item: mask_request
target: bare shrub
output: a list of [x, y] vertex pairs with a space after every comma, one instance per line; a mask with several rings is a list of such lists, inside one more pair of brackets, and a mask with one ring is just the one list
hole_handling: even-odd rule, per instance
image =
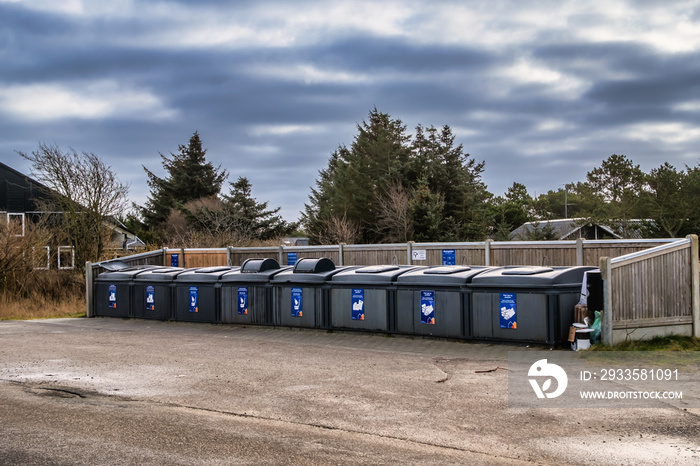
[[376, 227], [374, 230], [382, 237], [384, 242], [406, 242], [411, 240], [413, 235], [413, 219], [411, 215], [411, 198], [407, 190], [399, 184], [390, 187], [385, 196], [378, 196], [378, 205], [379, 209]]
[[17, 230], [14, 225], [6, 223], [0, 224], [0, 291], [21, 295], [25, 293], [32, 280], [30, 278], [33, 274], [35, 268], [45, 264], [45, 259], [39, 260], [46, 245], [50, 244], [51, 236], [47, 230], [41, 225], [27, 222], [23, 233]]
[[335, 215], [331, 216], [325, 223], [318, 237], [318, 241], [322, 244], [338, 244], [342, 243], [349, 244], [355, 244], [361, 234], [362, 230], [359, 224], [347, 218], [345, 212], [342, 217]]
[[23, 236], [11, 225], [0, 222], [0, 318], [33, 318], [75, 314], [84, 308], [85, 287], [83, 275], [74, 270], [40, 269], [55, 262], [55, 252], [47, 257], [46, 245], [51, 244], [52, 236], [42, 223], [27, 222]]

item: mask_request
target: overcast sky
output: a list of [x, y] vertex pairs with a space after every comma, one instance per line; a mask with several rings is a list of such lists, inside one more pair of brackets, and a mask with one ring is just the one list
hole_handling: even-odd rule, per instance
[[340, 145], [351, 145], [357, 129], [373, 107], [403, 121], [411, 134], [416, 125], [450, 126], [467, 153], [485, 164], [484, 181], [493, 194], [501, 194], [515, 181], [525, 184], [533, 196], [585, 178], [585, 174], [614, 153], [626, 155], [647, 171], [667, 161], [679, 168], [700, 163], [700, 1], [435, 1], [377, 1], [69, 0], [0, 0], [0, 160], [29, 175], [31, 168], [15, 151], [32, 152], [41, 142], [94, 153], [110, 164], [121, 180], [130, 183], [131, 199], [143, 204], [149, 194], [142, 165], [163, 176], [159, 153], [169, 154], [198, 130], [210, 161], [230, 171], [229, 182], [246, 175], [252, 183], [254, 198], [281, 209], [286, 220], [297, 220], [319, 170], [326, 167], [329, 155]]

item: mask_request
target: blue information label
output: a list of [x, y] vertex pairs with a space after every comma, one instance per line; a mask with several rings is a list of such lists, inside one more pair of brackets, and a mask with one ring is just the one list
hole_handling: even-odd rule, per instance
[[302, 317], [302, 288], [291, 288], [291, 313], [292, 317]]
[[500, 313], [500, 328], [517, 329], [517, 302], [515, 293], [500, 293], [500, 301], [499, 305]]
[[171, 257], [171, 267], [179, 267], [179, 254], [172, 254]]
[[454, 249], [443, 249], [442, 252], [442, 265], [455, 265], [456, 263], [456, 254]]
[[117, 305], [116, 292], [116, 285], [109, 285], [108, 290], [109, 290], [108, 297], [108, 307], [111, 308], [116, 309]]
[[155, 309], [155, 298], [154, 287], [150, 285], [146, 287], [146, 310], [149, 311], [154, 311]]
[[435, 324], [435, 291], [420, 291], [421, 300], [420, 304], [421, 308], [421, 324]]
[[198, 312], [198, 288], [195, 286], [190, 286], [189, 289], [189, 312]]
[[352, 298], [352, 320], [364, 320], [365, 316], [364, 303], [365, 303], [364, 296], [364, 289], [352, 289], [351, 300]]
[[248, 313], [248, 295], [247, 297], [248, 292], [247, 287], [238, 287], [238, 314], [247, 315]]
[[287, 253], [287, 265], [295, 265], [295, 264], [297, 260], [297, 253], [295, 252], [291, 252]]

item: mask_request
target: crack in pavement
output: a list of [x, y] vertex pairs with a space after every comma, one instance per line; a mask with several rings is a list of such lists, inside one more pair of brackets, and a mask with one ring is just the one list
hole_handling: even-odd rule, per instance
[[533, 464], [533, 462], [514, 457], [494, 454], [489, 452], [450, 445], [428, 442], [394, 435], [374, 433], [356, 429], [351, 429], [318, 423], [306, 422], [238, 412], [209, 408], [156, 400], [147, 400], [115, 394], [111, 394], [71, 388], [47, 387], [26, 382], [0, 379], [0, 382], [4, 382], [21, 387], [27, 392], [37, 396], [52, 396], [63, 399], [89, 399], [93, 401], [105, 400], [119, 402], [130, 402], [145, 405], [160, 406], [190, 411], [195, 413], [214, 414], [243, 419], [247, 419], [265, 422], [304, 427], [394, 441], [402, 442], [418, 446], [429, 447], [451, 451], [480, 455], [489, 458], [506, 460], [523, 464]]

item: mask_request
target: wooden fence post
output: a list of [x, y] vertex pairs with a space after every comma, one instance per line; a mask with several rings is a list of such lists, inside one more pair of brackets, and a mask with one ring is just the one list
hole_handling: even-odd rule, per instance
[[85, 265], [85, 271], [86, 293], [86, 317], [90, 318], [94, 316], [94, 305], [93, 298], [94, 280], [92, 264], [91, 262], [87, 261]]
[[604, 309], [601, 324], [601, 329], [602, 343], [609, 346], [613, 344], [613, 317], [612, 294], [614, 290], [611, 285], [611, 258], [607, 257], [600, 257], [600, 267], [603, 283], [603, 291]]
[[692, 300], [693, 330], [693, 334], [695, 338], [700, 338], [700, 262], [698, 244], [698, 235], [688, 235], [687, 237], [691, 242], [690, 254], [691, 256], [691, 284], [692, 288], [691, 292]]
[[584, 264], [584, 256], [583, 251], [584, 239], [582, 238], [578, 238], [576, 244], [576, 265], [579, 266], [583, 266]]

